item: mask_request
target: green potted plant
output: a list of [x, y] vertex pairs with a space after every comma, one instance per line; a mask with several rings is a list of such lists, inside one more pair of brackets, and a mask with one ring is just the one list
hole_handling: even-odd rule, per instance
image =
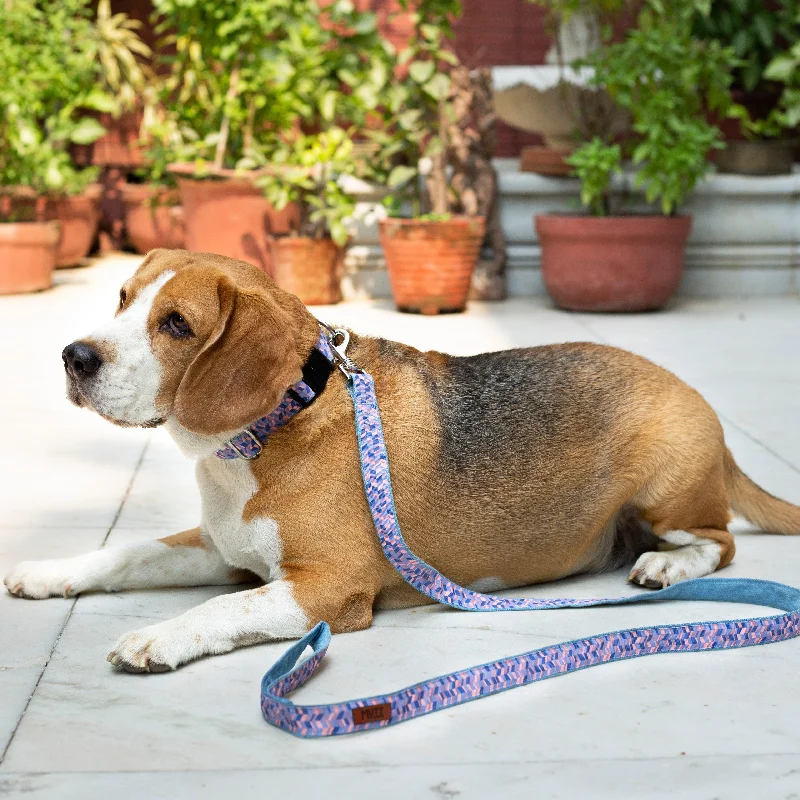
[[431, 314], [464, 310], [472, 276], [479, 254], [486, 226], [485, 215], [465, 213], [462, 194], [454, 190], [449, 170], [456, 155], [449, 135], [456, 113], [450, 72], [459, 62], [444, 43], [452, 35], [451, 20], [461, 12], [460, 0], [400, 0], [401, 8], [412, 11], [414, 32], [399, 59], [403, 71], [397, 71], [387, 94], [385, 125], [369, 134], [379, 148], [375, 163], [382, 170], [392, 194], [386, 200], [389, 216], [379, 222], [380, 237], [395, 302], [399, 310]]
[[273, 234], [269, 240], [274, 278], [280, 287], [295, 294], [306, 304], [326, 304], [339, 302], [341, 298], [341, 280], [345, 246], [348, 239], [347, 221], [355, 212], [355, 202], [342, 186], [342, 178], [357, 173], [350, 133], [341, 128], [335, 127], [317, 134], [290, 133], [273, 151], [271, 161], [255, 181], [278, 211], [292, 204], [298, 211], [292, 228], [286, 234]]
[[194, 250], [208, 250], [247, 260], [271, 272], [268, 234], [288, 233], [298, 227], [298, 209], [291, 204], [276, 212], [253, 181], [259, 174], [248, 166], [254, 162], [269, 163], [285, 132], [297, 129], [318, 130], [334, 119], [358, 123], [367, 108], [378, 103], [379, 91], [386, 78], [386, 51], [378, 36], [375, 14], [357, 11], [350, 0], [338, 0], [322, 9], [316, 0], [227, 0], [213, 4], [194, 0], [154, 0], [160, 31], [170, 31], [175, 56], [168, 56], [170, 72], [161, 101], [173, 120], [169, 141], [186, 220], [187, 247]]
[[[48, 86], [41, 94], [41, 105], [37, 112], [37, 122], [59, 151], [69, 156], [63, 162], [60, 181], [51, 180], [44, 215], [59, 221], [61, 232], [57, 255], [57, 266], [72, 266], [81, 262], [87, 255], [95, 237], [100, 217], [100, 187], [96, 183], [97, 169], [81, 167], [77, 151], [93, 143], [106, 132], [98, 118], [102, 115], [115, 115], [134, 102], [135, 93], [144, 87], [146, 77], [137, 59], [150, 53], [135, 31], [139, 23], [123, 14], [112, 14], [108, 0], [100, 0], [95, 14], [89, 0], [68, 0], [62, 3], [48, 2], [36, 6], [36, 11], [43, 11], [42, 24], [48, 28], [29, 43], [30, 52], [36, 53], [37, 66], [47, 71]], [[26, 0], [12, 0], [11, 7], [32, 7]]]
[[184, 215], [175, 178], [168, 169], [172, 153], [170, 142], [176, 134], [173, 122], [155, 102], [146, 102], [141, 129], [141, 146], [146, 155], [145, 163], [135, 171], [136, 182], [129, 181], [121, 187], [122, 199], [125, 211], [125, 229], [129, 240], [138, 253], [145, 254], [154, 248], [183, 249], [186, 245]]
[[792, 87], [798, 85], [791, 52], [800, 38], [800, 0], [777, 0], [766, 7], [762, 0], [711, 0], [709, 14], [696, 16], [695, 35], [704, 39], [712, 39], [732, 48], [737, 60], [732, 72], [732, 95], [737, 104], [733, 114], [739, 121], [738, 127], [732, 120], [725, 127], [728, 134], [726, 148], [716, 155], [717, 168], [723, 172], [764, 175], [790, 173], [792, 168], [795, 130], [800, 120], [793, 110]]
[[42, 221], [58, 212], [52, 199], [61, 195], [80, 193], [95, 177], [94, 170], [77, 168], [70, 154], [70, 146], [90, 143], [104, 131], [91, 114], [108, 106], [108, 97], [94, 85], [93, 76], [83, 49], [84, 36], [91, 23], [86, 14], [86, 4], [80, 0], [37, 2], [30, 0], [12, 0], [2, 8], [3, 36], [0, 40], [0, 69], [4, 77], [0, 87], [0, 174], [3, 254], [0, 258], [0, 291], [22, 291], [45, 288], [50, 285], [59, 247], [63, 257], [64, 247], [70, 243], [61, 223]]
[[[581, 200], [589, 215], [539, 214], [534, 221], [541, 246], [543, 279], [548, 292], [560, 307], [575, 310], [608, 311], [639, 311], [662, 307], [677, 290], [683, 271], [685, 248], [691, 225], [690, 217], [677, 214], [682, 202], [709, 169], [708, 152], [723, 146], [720, 131], [706, 120], [709, 113], [726, 114], [730, 106], [730, 69], [734, 61], [732, 52], [714, 40], [703, 41], [692, 36], [695, 15], [702, 12], [695, 0], [644, 0], [635, 26], [627, 30], [621, 42], [608, 42], [591, 57], [596, 83], [602, 86], [621, 107], [630, 110], [633, 134], [621, 142], [594, 139], [584, 144], [569, 159], [581, 184]], [[623, 214], [621, 186], [629, 180], [621, 174], [624, 159], [629, 158], [635, 170], [632, 187], [643, 189], [647, 203], [658, 205], [658, 214]]]

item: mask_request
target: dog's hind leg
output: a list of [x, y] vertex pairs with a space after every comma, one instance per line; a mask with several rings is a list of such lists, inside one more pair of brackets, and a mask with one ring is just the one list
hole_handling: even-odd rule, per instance
[[629, 581], [651, 588], [662, 588], [681, 581], [708, 575], [730, 563], [735, 553], [734, 538], [727, 528], [730, 516], [728, 496], [721, 460], [709, 470], [697, 469], [702, 478], [692, 480], [691, 470], [684, 470], [676, 482], [674, 472], [655, 481], [641, 493], [648, 501], [642, 511], [643, 518], [651, 524], [653, 532], [659, 539], [657, 552], [646, 552], [639, 556], [629, 576]]
[[72, 558], [21, 562], [3, 580], [10, 594], [31, 599], [41, 599], [54, 596], [71, 597], [87, 591], [117, 591], [125, 589], [234, 584], [257, 580], [254, 575], [227, 565], [214, 544], [197, 528], [162, 539], [100, 550]]

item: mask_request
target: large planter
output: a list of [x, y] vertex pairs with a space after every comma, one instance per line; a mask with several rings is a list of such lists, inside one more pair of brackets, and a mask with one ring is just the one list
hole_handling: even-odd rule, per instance
[[296, 295], [305, 305], [328, 304], [336, 303], [342, 300], [341, 283], [343, 269], [344, 249], [336, 244], [330, 239], [315, 239], [299, 236], [282, 236], [269, 239], [273, 272], [273, 276], [278, 286]]
[[210, 179], [206, 180], [178, 179], [180, 197], [184, 210], [186, 246], [191, 251], [216, 253], [251, 263], [272, 275], [268, 236], [288, 233], [296, 226], [297, 208], [289, 205], [279, 213], [268, 203], [259, 189], [246, 179]]
[[541, 244], [543, 280], [548, 292], [558, 306], [569, 310], [584, 311], [645, 311], [661, 308], [676, 292], [683, 273], [686, 242], [691, 228], [691, 217], [637, 216], [613, 217], [592, 217], [561, 215], [538, 215], [535, 219], [535, 227]]
[[454, 217], [448, 220], [427, 220], [390, 218], [379, 222], [380, 238], [386, 261], [393, 297], [399, 310], [427, 314], [461, 311], [465, 308], [471, 279], [479, 254], [485, 230], [485, 219], [481, 217]]
[[125, 209], [125, 225], [129, 240], [139, 254], [145, 254], [154, 248], [183, 249], [186, 242], [183, 209], [178, 203], [178, 195], [176, 191], [164, 190], [144, 184], [125, 184], [122, 188], [122, 196]]
[[24, 222], [20, 223], [0, 223], [0, 295], [36, 291], [48, 288], [52, 285], [52, 277], [56, 262], [56, 251], [59, 238], [59, 225], [54, 222]]
[[94, 241], [100, 220], [100, 206], [101, 186], [95, 185], [89, 187], [79, 195], [48, 198], [45, 214], [48, 220], [58, 220], [61, 232], [56, 255], [56, 267], [69, 267], [78, 265], [86, 258]]

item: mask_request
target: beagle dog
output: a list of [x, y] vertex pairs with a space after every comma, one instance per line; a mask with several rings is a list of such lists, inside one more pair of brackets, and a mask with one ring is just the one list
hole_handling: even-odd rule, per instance
[[[107, 325], [64, 349], [68, 399], [121, 426], [165, 426], [183, 453], [194, 460], [203, 505], [200, 527], [152, 542], [102, 550], [75, 558], [20, 563], [3, 581], [11, 594], [34, 599], [122, 589], [264, 582], [261, 586], [215, 597], [180, 616], [123, 635], [107, 658], [117, 667], [132, 672], [162, 672], [201, 657], [268, 640], [298, 638], [323, 619], [335, 633], [368, 628], [375, 609], [405, 607], [430, 602], [406, 584], [383, 556], [364, 494], [351, 401], [341, 374], [331, 367], [320, 325], [304, 305], [251, 265], [219, 256], [175, 250], [154, 250], [122, 288], [115, 318]], [[373, 376], [381, 412], [399, 522], [411, 550], [457, 583], [485, 593], [633, 564], [629, 580], [644, 587], [662, 587], [726, 567], [735, 553], [728, 527], [731, 509], [768, 532], [800, 534], [800, 508], [767, 494], [740, 471], [726, 447], [718, 418], [701, 396], [669, 372], [630, 352], [596, 344], [574, 343], [456, 357], [352, 333], [347, 355]]]

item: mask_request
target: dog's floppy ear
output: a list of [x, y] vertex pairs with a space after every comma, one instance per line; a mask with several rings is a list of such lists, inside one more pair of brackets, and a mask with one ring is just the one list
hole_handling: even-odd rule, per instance
[[302, 379], [302, 363], [298, 354], [293, 331], [297, 324], [267, 291], [258, 289], [238, 289], [230, 278], [221, 274], [218, 284], [220, 314], [217, 324], [204, 346], [184, 374], [175, 396], [174, 412], [179, 423], [189, 431], [202, 434], [212, 434], [244, 427], [254, 420], [271, 412], [280, 402], [287, 388]]

